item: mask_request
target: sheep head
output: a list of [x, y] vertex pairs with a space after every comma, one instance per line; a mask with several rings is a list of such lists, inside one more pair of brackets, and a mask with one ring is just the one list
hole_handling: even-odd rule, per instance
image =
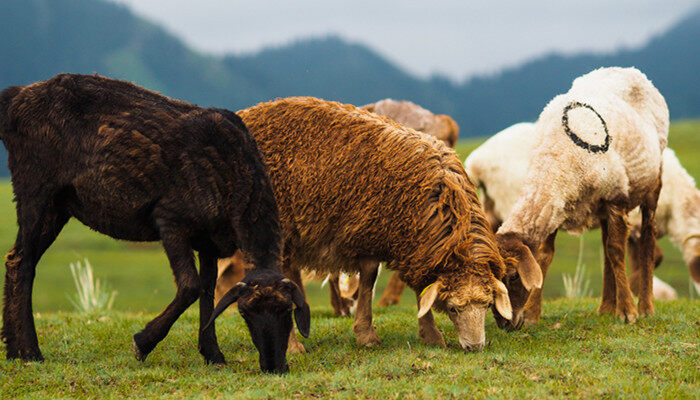
[[286, 373], [289, 369], [286, 360], [286, 353], [289, 337], [293, 327], [292, 318], [292, 311], [299, 331], [304, 337], [309, 337], [310, 321], [310, 309], [301, 291], [293, 282], [274, 270], [260, 269], [249, 270], [244, 279], [232, 288], [221, 298], [212, 315], [207, 327], [231, 304], [238, 302], [239, 312], [249, 329], [252, 340], [259, 353], [259, 361], [262, 372]]
[[523, 325], [523, 311], [531, 291], [536, 288], [541, 288], [543, 283], [543, 276], [541, 270], [530, 249], [516, 233], [497, 234], [499, 248], [506, 264], [506, 274], [502, 279], [507, 289], [512, 309], [512, 318], [506, 318], [496, 307], [493, 311], [498, 327], [509, 330], [517, 330]]
[[511, 307], [507, 289], [504, 284], [491, 275], [483, 277], [464, 275], [457, 277], [450, 277], [449, 282], [444, 276], [426, 287], [422, 292], [420, 297], [418, 317], [422, 317], [432, 308], [446, 313], [455, 326], [461, 347], [468, 351], [479, 351], [485, 346], [485, 317], [489, 307], [493, 306], [505, 317], [511, 317]]

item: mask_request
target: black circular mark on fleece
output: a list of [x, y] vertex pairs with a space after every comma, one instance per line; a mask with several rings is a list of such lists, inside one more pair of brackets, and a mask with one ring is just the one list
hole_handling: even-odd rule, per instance
[[[570, 102], [564, 109], [562, 119], [564, 129], [567, 134], [576, 145], [592, 153], [605, 152], [609, 149], [610, 137], [606, 123], [597, 111], [588, 104], [577, 102]], [[594, 145], [587, 142], [582, 139], [569, 128], [568, 119], [568, 112], [573, 109], [582, 107], [591, 110], [599, 119], [605, 131], [605, 140], [603, 145]]]

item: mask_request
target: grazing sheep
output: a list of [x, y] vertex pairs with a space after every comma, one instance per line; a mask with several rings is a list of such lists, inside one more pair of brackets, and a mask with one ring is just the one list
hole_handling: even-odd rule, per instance
[[[601, 224], [605, 250], [605, 269], [601, 313], [616, 313], [620, 318], [632, 322], [641, 314], [653, 314], [652, 284], [655, 238], [653, 220], [661, 183], [662, 152], [666, 145], [669, 121], [668, 109], [662, 96], [641, 72], [632, 68], [602, 68], [576, 79], [568, 93], [555, 97], [545, 108], [529, 134], [519, 133], [530, 129], [528, 125], [518, 124], [494, 136], [470, 155], [465, 164], [470, 177], [486, 188], [484, 204], [492, 215], [491, 222], [497, 225], [499, 220], [504, 221], [497, 233], [501, 250], [522, 262], [532, 263], [532, 253], [536, 254], [544, 276], [552, 260], [557, 229], [580, 233]], [[642, 218], [640, 239], [641, 247], [637, 261], [640, 266], [639, 303], [636, 310], [625, 272], [624, 253], [628, 233], [627, 214], [637, 206], [641, 207]], [[523, 321], [521, 310], [525, 306], [528, 320], [537, 320], [540, 314], [541, 290], [528, 297], [530, 291], [520, 288], [521, 276], [512, 273], [506, 280], [513, 308], [513, 319], [509, 323], [498, 318], [500, 326], [517, 329]]]
[[[255, 267], [229, 296], [239, 297], [239, 307], [260, 355], [260, 367], [265, 371], [286, 371], [286, 339], [292, 330], [291, 311], [293, 301], [297, 308], [295, 316], [301, 332], [308, 333], [309, 311], [299, 288], [279, 273], [281, 236], [277, 207], [265, 167], [260, 158], [255, 142], [238, 116], [225, 110], [206, 109], [167, 97], [126, 82], [95, 76], [65, 74], [24, 87], [10, 87], [0, 94], [0, 136], [8, 151], [19, 229], [16, 241], [6, 260], [2, 338], [6, 345], [7, 359], [42, 360], [32, 316], [32, 288], [36, 264], [72, 216], [91, 228], [116, 239], [136, 241], [161, 241], [176, 279], [177, 290], [173, 302], [133, 338], [137, 360], [143, 360], [166, 335], [179, 316], [196, 300], [200, 300], [199, 350], [207, 362], [222, 363], [226, 362], [217, 344], [214, 325], [204, 326], [214, 311], [213, 297], [217, 258], [229, 256], [241, 248]], [[192, 250], [199, 251], [200, 270], [197, 274]]]
[[[436, 115], [425, 109], [409, 101], [397, 101], [390, 99], [385, 99], [375, 103], [359, 107], [375, 114], [385, 116], [407, 127], [433, 136], [442, 141], [450, 147], [454, 147], [459, 136], [459, 127], [453, 119], [446, 115]], [[328, 285], [330, 290], [331, 304], [336, 316], [350, 316], [355, 308], [357, 299], [358, 278], [356, 274], [347, 277], [347, 282], [351, 290], [344, 291], [339, 285], [339, 274], [331, 274], [328, 278]], [[222, 260], [219, 266], [219, 273], [220, 277], [217, 281], [217, 300], [242, 277], [244, 263]], [[406, 285], [400, 280], [399, 272], [393, 272], [388, 285], [378, 303], [380, 305], [397, 304]]]
[[[487, 217], [491, 222], [496, 231], [515, 203], [527, 176], [527, 167], [534, 152], [537, 136], [534, 132], [535, 123], [521, 123], [512, 126], [496, 134], [471, 154], [464, 163], [471, 180], [484, 189], [483, 201]], [[697, 212], [700, 207], [700, 192], [695, 186], [695, 181], [680, 164], [672, 149], [666, 148], [663, 152], [662, 187], [659, 197], [656, 215], [657, 239], [669, 234], [671, 241], [683, 251], [684, 257], [697, 291], [700, 292], [700, 217]], [[628, 252], [632, 273], [629, 279], [632, 292], [638, 295], [641, 270], [636, 262], [641, 247], [640, 240], [642, 218], [638, 208], [630, 213], [631, 232], [628, 241]], [[674, 289], [654, 276], [653, 293], [655, 299], [676, 299], [677, 295]], [[656, 243], [654, 253], [655, 265], [658, 266], [663, 256], [661, 248]]]
[[[483, 215], [476, 193], [455, 153], [435, 139], [353, 106], [302, 97], [284, 99], [255, 106], [238, 112], [255, 138], [268, 168], [279, 206], [284, 236], [284, 269], [301, 286], [300, 268], [328, 273], [343, 271], [360, 274], [357, 311], [353, 328], [359, 344], [369, 346], [381, 342], [372, 324], [371, 301], [379, 261], [388, 261], [388, 268], [400, 271], [402, 279], [416, 292], [419, 304], [419, 333], [424, 342], [444, 345], [444, 340], [433, 320], [431, 307], [446, 312], [455, 325], [461, 346], [468, 350], [480, 350], [485, 344], [484, 320], [487, 309], [492, 304], [507, 317], [510, 310], [507, 292], [500, 279], [506, 269], [496, 246], [495, 238]], [[299, 350], [303, 350], [293, 334], [289, 341]], [[224, 297], [217, 308], [226, 303]]]

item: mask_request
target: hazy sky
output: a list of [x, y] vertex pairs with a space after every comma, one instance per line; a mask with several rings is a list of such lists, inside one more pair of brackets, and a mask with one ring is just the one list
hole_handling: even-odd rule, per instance
[[335, 1], [295, 0], [113, 0], [128, 5], [137, 13], [159, 23], [197, 49], [216, 54], [250, 52], [266, 46], [284, 44], [296, 39], [333, 33], [369, 46], [410, 72], [423, 76], [438, 73], [460, 80], [471, 75], [491, 72], [552, 51], [571, 53], [583, 50], [602, 51], [642, 44], [651, 36], [664, 30], [690, 10], [700, 5], [699, 0], [532, 0], [435, 0], [431, 1], [371, 0]]

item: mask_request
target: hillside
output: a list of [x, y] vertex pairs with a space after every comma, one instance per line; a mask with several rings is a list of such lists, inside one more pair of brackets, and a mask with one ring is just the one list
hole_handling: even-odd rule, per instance
[[[186, 47], [181, 41], [156, 25], [136, 16], [123, 6], [101, 0], [3, 0], [0, 7], [0, 87], [29, 83], [48, 78], [60, 72], [98, 73], [135, 82], [166, 94], [203, 105], [213, 105], [236, 109], [247, 107], [257, 102], [290, 95], [310, 95], [362, 105], [386, 97], [412, 100], [436, 112], [450, 114], [460, 123], [462, 137], [488, 135], [516, 122], [535, 118], [545, 103], [556, 94], [566, 90], [573, 78], [597, 67], [613, 65], [636, 66], [646, 72], [666, 97], [674, 119], [700, 116], [700, 47], [696, 44], [700, 34], [700, 8], [640, 48], [623, 50], [605, 55], [584, 54], [573, 56], [549, 55], [487, 77], [479, 77], [460, 84], [441, 78], [422, 79], [412, 76], [362, 44], [350, 43], [337, 36], [296, 41], [288, 45], [264, 50], [255, 54], [218, 57], [203, 55]], [[4, 150], [0, 145], [0, 176], [7, 176]]]

